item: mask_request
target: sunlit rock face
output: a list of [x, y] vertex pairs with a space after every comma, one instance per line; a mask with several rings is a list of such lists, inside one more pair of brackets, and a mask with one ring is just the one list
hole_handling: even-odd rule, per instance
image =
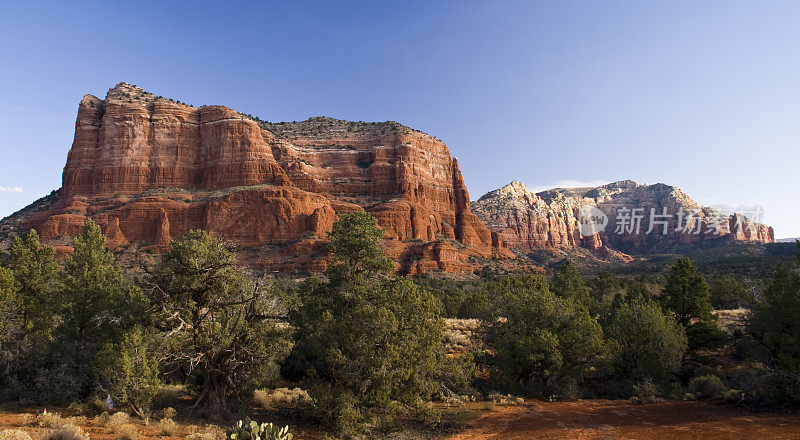
[[[683, 244], [701, 244], [717, 240], [774, 243], [774, 232], [771, 228], [739, 213], [725, 212], [701, 206], [676, 187], [663, 184], [643, 185], [631, 180], [625, 180], [597, 187], [571, 188], [560, 188], [534, 193], [520, 182], [515, 181], [499, 189], [489, 192], [472, 204], [473, 211], [512, 248], [524, 251], [545, 248], [570, 248], [581, 247], [596, 250], [605, 249], [636, 253], [668, 248]], [[581, 233], [580, 209], [587, 206], [597, 208], [608, 216], [605, 229], [594, 234]]]
[[103, 100], [88, 94], [79, 103], [74, 141], [63, 171], [62, 189], [2, 221], [0, 231], [6, 238], [33, 227], [62, 254], [70, 252], [71, 238], [78, 234], [86, 218], [91, 218], [105, 230], [110, 248], [126, 252], [139, 247], [162, 253], [172, 239], [194, 229], [203, 229], [235, 246], [244, 260], [254, 266], [284, 271], [325, 269], [327, 262], [327, 235], [339, 213], [365, 210], [373, 214], [383, 230], [388, 252], [403, 274], [430, 271], [471, 272], [480, 266], [474, 261], [494, 257], [513, 257], [497, 234], [493, 235], [470, 209], [469, 196], [457, 163], [442, 141], [394, 122], [364, 123], [317, 117], [301, 122], [266, 123], [223, 106], [193, 107], [148, 93], [133, 85], [121, 83], [111, 89]]

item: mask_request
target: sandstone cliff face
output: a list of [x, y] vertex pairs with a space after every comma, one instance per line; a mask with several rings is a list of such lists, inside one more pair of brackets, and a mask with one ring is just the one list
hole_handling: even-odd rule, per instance
[[[542, 248], [572, 248], [579, 247], [604, 251], [613, 250], [632, 253], [640, 253], [681, 244], [701, 244], [712, 240], [746, 241], [769, 243], [775, 242], [772, 228], [752, 221], [740, 213], [724, 212], [698, 205], [678, 188], [663, 184], [641, 185], [629, 179], [594, 188], [560, 188], [533, 194], [524, 184], [515, 181], [497, 190], [489, 192], [472, 205], [473, 211], [512, 248], [523, 250]], [[604, 230], [595, 234], [581, 234], [579, 210], [585, 206], [597, 208], [607, 216], [608, 222]]]
[[375, 216], [386, 237], [388, 253], [397, 261], [398, 269], [405, 274], [431, 270], [468, 271], [476, 269], [469, 257], [512, 256], [496, 234], [492, 234], [470, 210], [469, 196], [456, 161], [442, 141], [395, 123], [358, 123], [319, 117], [292, 123], [266, 123], [222, 106], [191, 107], [149, 94], [130, 84], [120, 83], [103, 100], [87, 94], [79, 105], [75, 136], [64, 171], [62, 188], [46, 201], [7, 218], [0, 227], [7, 235], [35, 227], [45, 239], [67, 252], [71, 237], [77, 234], [88, 216], [102, 226], [112, 248], [123, 250], [136, 245], [164, 252], [171, 239], [200, 227], [238, 247], [250, 264], [276, 270], [325, 269], [326, 237], [339, 213], [366, 210]]

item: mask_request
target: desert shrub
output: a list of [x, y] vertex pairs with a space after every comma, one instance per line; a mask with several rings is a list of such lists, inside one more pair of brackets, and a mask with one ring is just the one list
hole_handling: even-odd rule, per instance
[[474, 392], [472, 385], [475, 374], [476, 368], [473, 354], [468, 353], [458, 356], [445, 358], [442, 363], [440, 372], [441, 378], [441, 386], [447, 391], [458, 394], [469, 394]]
[[705, 398], [718, 397], [728, 390], [728, 389], [719, 377], [715, 375], [706, 375], [702, 376], [696, 377], [689, 382], [688, 389], [691, 394], [696, 398]]
[[97, 375], [106, 386], [108, 393], [121, 405], [127, 405], [137, 414], [143, 417], [149, 414], [153, 400], [158, 391], [160, 385], [159, 372], [159, 357], [155, 356], [156, 348], [156, 341], [153, 335], [144, 328], [138, 326], [125, 333], [119, 342], [109, 342], [100, 349], [95, 360], [95, 370]]
[[47, 440], [89, 440], [89, 438], [83, 431], [80, 427], [70, 424], [65, 424], [51, 431], [47, 437]]
[[757, 362], [760, 375], [758, 394], [769, 403], [780, 405], [797, 405], [800, 401], [800, 336], [800, 328], [797, 324], [800, 320], [800, 274], [782, 265], [777, 269], [764, 294], [764, 301], [756, 306], [750, 322], [749, 338], [752, 343], [750, 358]]
[[681, 383], [676, 381], [677, 382], [670, 382], [667, 388], [666, 397], [671, 400], [680, 400], [684, 397], [685, 393], [684, 389]]
[[55, 428], [60, 426], [65, 423], [59, 414], [55, 413], [50, 413], [45, 409], [42, 413], [37, 416], [37, 422], [38, 426], [48, 428]]
[[126, 413], [119, 411], [114, 413], [114, 414], [110, 416], [110, 424], [113, 425], [118, 425], [125, 424], [130, 422], [130, 416]]
[[208, 430], [201, 433], [192, 433], [186, 436], [186, 440], [225, 440], [227, 437], [225, 433], [217, 430]]
[[123, 412], [117, 412], [110, 416], [106, 425], [110, 427], [115, 431], [119, 429], [130, 422], [130, 416]]
[[170, 418], [164, 418], [159, 421], [158, 426], [160, 431], [162, 435], [173, 436], [177, 434], [179, 428], [176, 422]]
[[670, 316], [663, 313], [659, 305], [653, 301], [635, 300], [628, 303], [624, 303], [612, 311], [611, 317], [604, 328], [609, 346], [614, 355], [611, 363], [612, 375], [616, 380], [634, 383], [645, 383], [650, 379], [664, 384], [669, 380], [670, 374], [676, 372], [680, 366], [687, 347], [686, 337], [683, 328]]
[[7, 429], [0, 432], [0, 440], [32, 440], [31, 436], [27, 433], [25, 431], [12, 429]]
[[743, 394], [741, 390], [731, 389], [722, 392], [720, 396], [723, 401], [728, 403], [732, 403], [737, 402], [743, 399]]
[[21, 423], [26, 426], [33, 425], [35, 425], [37, 420], [37, 416], [34, 414], [26, 413], [21, 415]]
[[93, 418], [94, 422], [95, 423], [100, 426], [108, 426], [110, 422], [110, 417], [111, 417], [107, 412], [103, 412], [103, 413], [97, 415]]
[[458, 352], [462, 351], [472, 343], [470, 337], [462, 332], [450, 329], [445, 329], [444, 334], [444, 341], [447, 352]]
[[752, 299], [745, 285], [738, 279], [731, 277], [716, 278], [709, 284], [710, 298], [712, 304], [715, 309], [733, 309], [750, 306], [752, 303]]
[[419, 400], [428, 400], [438, 389], [438, 371], [443, 355], [441, 341], [444, 323], [438, 314], [439, 307], [432, 295], [407, 279], [390, 275], [393, 266], [383, 253], [382, 233], [371, 215], [366, 213], [345, 214], [334, 226], [330, 235], [333, 262], [327, 273], [328, 282], [309, 278], [301, 289], [301, 305], [289, 315], [296, 330], [296, 347], [292, 356], [292, 365], [303, 377], [303, 387], [315, 401], [315, 416], [323, 422], [336, 427], [340, 434], [351, 435], [374, 421], [378, 415], [392, 416], [388, 410], [401, 408], [411, 410], [420, 408]]
[[602, 328], [590, 315], [584, 306], [572, 300], [558, 297], [549, 291], [547, 283], [543, 277], [530, 275], [518, 278], [507, 277], [490, 285], [496, 296], [496, 316], [487, 328], [486, 341], [496, 353], [488, 360], [496, 371], [496, 375], [510, 391], [549, 395], [559, 390], [561, 383], [577, 382], [583, 378], [594, 361], [603, 351]]
[[634, 396], [637, 403], [655, 403], [659, 401], [659, 391], [657, 386], [650, 380], [647, 380], [638, 384], [634, 385]]
[[266, 389], [256, 390], [252, 399], [259, 405], [264, 408], [285, 407], [294, 407], [301, 405], [310, 404], [312, 401], [309, 395], [305, 390], [296, 387], [292, 389], [286, 388], [278, 388], [271, 391]]
[[135, 425], [129, 423], [114, 427], [114, 434], [115, 432], [114, 440], [139, 440], [140, 436], [138, 429]]

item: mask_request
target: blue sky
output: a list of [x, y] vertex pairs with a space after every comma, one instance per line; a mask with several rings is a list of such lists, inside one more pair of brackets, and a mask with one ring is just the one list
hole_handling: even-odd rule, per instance
[[152, 92], [193, 104], [223, 104], [270, 121], [299, 120], [318, 115], [365, 121], [394, 120], [442, 138], [459, 161], [473, 199], [514, 179], [533, 187], [554, 187], [568, 181], [596, 183], [631, 178], [644, 183], [664, 182], [678, 186], [702, 204], [760, 205], [778, 237], [800, 236], [800, 206], [797, 202], [800, 175], [800, 1], [683, 1], [553, 1], [289, 2], [4, 2], [0, 9], [0, 217], [9, 214], [61, 185], [61, 173], [72, 139], [77, 104], [85, 92], [101, 96], [120, 80], [134, 83]]

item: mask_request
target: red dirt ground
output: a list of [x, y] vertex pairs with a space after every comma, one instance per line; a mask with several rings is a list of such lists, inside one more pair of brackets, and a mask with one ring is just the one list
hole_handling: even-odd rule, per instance
[[[446, 440], [458, 440], [599, 439], [646, 439], [669, 440], [714, 439], [800, 439], [800, 415], [755, 412], [733, 407], [703, 402], [667, 402], [637, 406], [627, 401], [595, 400], [584, 400], [570, 402], [545, 402], [531, 401], [519, 406], [498, 406], [469, 423], [466, 431], [450, 436]], [[45, 437], [49, 429], [36, 427], [24, 413], [32, 414], [38, 411], [18, 411], [0, 410], [0, 430], [9, 428], [22, 429], [30, 433], [34, 439]], [[144, 426], [134, 420], [141, 439], [177, 440], [193, 432], [204, 432], [206, 426], [181, 424], [178, 435], [170, 437], [161, 436], [157, 426]], [[116, 437], [110, 428], [98, 426], [91, 418], [77, 417], [69, 420], [82, 427], [93, 440], [112, 440]], [[297, 430], [295, 439], [322, 438], [321, 434], [306, 430]], [[464, 408], [474, 412], [485, 403], [471, 403], [476, 409]], [[411, 431], [401, 438], [418, 438]], [[441, 438], [429, 432], [424, 438]]]
[[469, 440], [568, 439], [656, 439], [660, 440], [717, 439], [800, 439], [800, 416], [770, 413], [756, 413], [741, 409], [709, 403], [697, 402], [667, 402], [645, 405], [636, 405], [626, 401], [586, 400], [570, 402], [532, 402], [516, 407], [499, 407], [475, 420], [465, 432], [452, 436], [447, 440]]

